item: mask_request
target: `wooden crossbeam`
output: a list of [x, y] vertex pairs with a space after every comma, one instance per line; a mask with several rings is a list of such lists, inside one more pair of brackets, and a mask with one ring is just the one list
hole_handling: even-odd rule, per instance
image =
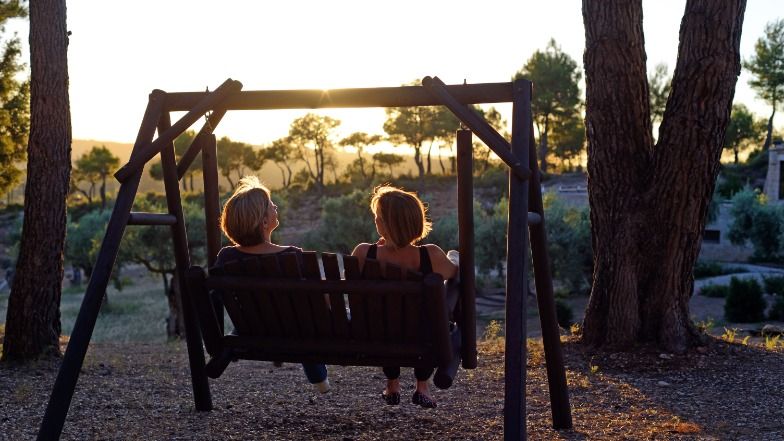
[[[335, 89], [325, 90], [320, 89], [245, 91], [233, 94], [223, 103], [226, 110], [258, 110], [336, 108], [427, 106], [442, 105], [441, 101], [435, 97], [421, 86], [402, 86], [395, 87]], [[498, 103], [512, 101], [512, 83], [505, 83], [484, 83], [446, 86], [448, 93], [463, 104]], [[206, 96], [206, 92], [181, 92], [167, 94], [166, 111], [188, 111], [200, 100]]]

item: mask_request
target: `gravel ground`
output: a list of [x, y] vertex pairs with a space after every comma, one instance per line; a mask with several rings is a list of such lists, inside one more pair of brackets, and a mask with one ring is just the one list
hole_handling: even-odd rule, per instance
[[[90, 348], [61, 439], [72, 440], [171, 440], [298, 439], [363, 440], [411, 439], [490, 440], [503, 438], [503, 341], [495, 338], [480, 345], [480, 368], [462, 372], [450, 390], [434, 392], [439, 408], [427, 411], [409, 403], [414, 374], [403, 369], [404, 399], [400, 406], [386, 406], [382, 401], [383, 376], [376, 368], [330, 367], [332, 392], [317, 395], [306, 382], [299, 366], [290, 363], [278, 369], [265, 362], [238, 362], [229, 367], [223, 377], [211, 382], [215, 409], [211, 412], [194, 412], [184, 343], [138, 345], [95, 344]], [[784, 352], [711, 339], [708, 346], [684, 355], [661, 354], [646, 348], [633, 353], [586, 353], [575, 337], [564, 337], [564, 349], [575, 430], [552, 430], [541, 341], [530, 340], [527, 388], [527, 431], [530, 440], [674, 439], [679, 440], [784, 440], [782, 404]], [[0, 438], [10, 440], [34, 439], [56, 372], [57, 362], [39, 362], [30, 366], [0, 366]]]

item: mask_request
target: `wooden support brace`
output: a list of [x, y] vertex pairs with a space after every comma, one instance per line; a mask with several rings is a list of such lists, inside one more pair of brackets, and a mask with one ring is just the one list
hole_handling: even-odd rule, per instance
[[240, 90], [242, 86], [240, 82], [229, 79], [213, 92], [208, 95], [172, 126], [159, 135], [157, 139], [149, 144], [142, 146], [140, 153], [131, 159], [114, 174], [115, 178], [121, 182], [125, 182], [136, 171], [140, 169], [151, 159], [202, 116], [208, 111], [219, 105], [227, 96]]
[[531, 172], [527, 167], [510, 149], [510, 144], [482, 118], [465, 105], [450, 95], [444, 83], [437, 77], [432, 78], [428, 76], [422, 80], [423, 86], [428, 90], [462, 122], [469, 128], [497, 155], [502, 159], [519, 178], [525, 180], [529, 178]]
[[[125, 228], [127, 224], [141, 177], [141, 169], [132, 174], [130, 179], [120, 187], [110, 219], [80, 309], [41, 424], [37, 440], [54, 440], [59, 439], [68, 411], [97, 318]], [[131, 156], [132, 159], [138, 156], [141, 146], [146, 145], [154, 136], [157, 122], [162, 112], [165, 93], [156, 89], [150, 94], [149, 103], [144, 115]]]
[[205, 144], [211, 141], [210, 138], [215, 136], [211, 134], [222, 119], [226, 112], [225, 108], [213, 111], [213, 112], [195, 137], [188, 149], [182, 157], [177, 165], [177, 173], [178, 179], [182, 179], [190, 166], [197, 155], [203, 151]]
[[[533, 211], [528, 216], [536, 214], [540, 222], [533, 223], [529, 222], [529, 231], [538, 307], [541, 325], [551, 405], [553, 424], [554, 429], [567, 429], [572, 428], [572, 420], [569, 397], [554, 298], [549, 258], [547, 252], [547, 242], [544, 216], [544, 212], [535, 145], [532, 137], [529, 141], [529, 164], [533, 172], [529, 190], [529, 209]], [[533, 121], [529, 130], [533, 133]]]

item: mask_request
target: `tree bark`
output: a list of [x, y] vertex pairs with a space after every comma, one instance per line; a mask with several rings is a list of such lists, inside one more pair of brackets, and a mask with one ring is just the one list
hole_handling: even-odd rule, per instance
[[[177, 277], [173, 273], [172, 275], [171, 282], [166, 290], [167, 299], [169, 307], [169, 315], [166, 320], [167, 328], [167, 337], [171, 339], [179, 339], [185, 337], [185, 330], [183, 309], [181, 299], [179, 282]], [[166, 276], [164, 272], [164, 279]]]
[[59, 339], [61, 328], [59, 308], [63, 275], [63, 253], [66, 225], [66, 205], [71, 167], [71, 126], [68, 90], [66, 7], [65, 0], [42, 0], [30, 3], [31, 112], [24, 219], [20, 249], [6, 320], [6, 332], [3, 350], [3, 360], [31, 359], [46, 354], [60, 354]]
[[689, 317], [688, 303], [693, 289], [692, 270], [700, 248], [705, 219], [718, 171], [720, 157], [740, 65], [739, 47], [745, 0], [722, 1], [688, 0], [681, 26], [678, 59], [672, 82], [672, 90], [660, 129], [658, 143], [653, 143], [642, 21], [642, 0], [583, 0], [583, 13], [586, 32], [585, 68], [586, 74], [586, 125], [588, 140], [589, 201], [591, 208], [592, 238], [595, 262], [591, 296], [584, 321], [583, 340], [590, 345], [623, 348], [642, 342], [652, 342], [667, 350], [681, 352], [701, 341]]
[[773, 124], [774, 116], [775, 116], [777, 103], [774, 101], [773, 105], [773, 109], [768, 121], [767, 125], [767, 129], [766, 136], [763, 147], [763, 151], [768, 151], [772, 141]]

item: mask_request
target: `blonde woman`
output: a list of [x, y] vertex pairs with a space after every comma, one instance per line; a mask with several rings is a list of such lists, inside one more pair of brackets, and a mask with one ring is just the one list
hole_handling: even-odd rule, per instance
[[[427, 221], [424, 204], [414, 193], [390, 186], [380, 186], [375, 189], [370, 205], [375, 221], [377, 231], [381, 238], [374, 244], [363, 243], [356, 246], [351, 255], [357, 256], [362, 266], [366, 258], [375, 259], [384, 264], [388, 263], [395, 264], [404, 269], [420, 272], [423, 274], [438, 273], [445, 279], [453, 278], [457, 273], [457, 266], [451, 262], [441, 248], [433, 244], [419, 246], [415, 244], [426, 237], [431, 229], [431, 224]], [[436, 404], [429, 391], [428, 380], [433, 372], [433, 368], [416, 368], [414, 371], [416, 379], [416, 388], [412, 398], [413, 403], [426, 408], [435, 408]], [[400, 367], [391, 366], [382, 368], [387, 379], [386, 387], [382, 395], [387, 404], [398, 405], [400, 400]]]
[[[248, 176], [241, 179], [238, 186], [223, 208], [220, 220], [220, 228], [234, 245], [220, 249], [216, 261], [216, 266], [222, 266], [229, 262], [241, 260], [245, 258], [259, 255], [283, 253], [296, 253], [301, 261], [302, 250], [298, 247], [275, 244], [271, 240], [271, 234], [279, 225], [277, 207], [271, 199], [270, 191], [254, 176]], [[326, 367], [322, 364], [302, 363], [308, 381], [320, 392], [325, 393], [330, 389]]]

